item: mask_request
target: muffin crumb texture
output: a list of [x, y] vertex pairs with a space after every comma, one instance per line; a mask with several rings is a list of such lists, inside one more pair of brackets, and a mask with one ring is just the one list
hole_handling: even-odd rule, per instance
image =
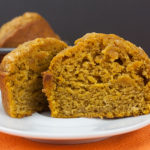
[[135, 116], [150, 113], [150, 61], [148, 57], [142, 48], [136, 46], [130, 42], [125, 40], [122, 38], [113, 34], [90, 33], [75, 41], [75, 46], [67, 48], [54, 57], [50, 65], [49, 70], [44, 73], [43, 82], [44, 87], [43, 91], [47, 96], [52, 117], [63, 118], [83, 117], [116, 118], [132, 116]]
[[15, 117], [19, 118], [30, 115], [35, 112], [37, 111], [39, 112], [48, 109], [48, 106], [47, 101], [45, 96], [42, 92], [42, 77], [41, 72], [45, 71], [47, 70], [51, 60], [56, 54], [68, 46], [63, 42], [54, 38], [39, 38], [32, 41], [27, 42], [21, 45], [16, 49], [11, 52], [7, 55], [6, 55], [2, 61], [0, 68], [0, 82], [2, 94], [2, 100], [4, 107], [6, 111], [11, 117]]

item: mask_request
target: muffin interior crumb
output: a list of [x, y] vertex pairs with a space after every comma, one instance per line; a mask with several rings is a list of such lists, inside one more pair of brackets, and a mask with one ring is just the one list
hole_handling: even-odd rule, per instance
[[101, 35], [95, 34], [99, 38], [95, 38], [92, 34], [86, 38], [81, 38], [81, 40], [77, 41], [75, 46], [67, 49], [62, 55], [58, 56], [53, 60], [49, 71], [45, 75], [45, 82], [47, 77], [50, 76], [50, 80], [52, 80], [53, 88], [49, 84], [45, 83], [45, 92], [48, 98], [52, 112], [52, 117], [61, 117], [65, 118], [76, 117], [89, 117], [112, 118], [132, 116], [150, 113], [150, 96], [149, 92], [150, 82], [149, 83], [150, 75], [150, 63], [149, 59], [142, 49], [139, 48], [127, 41], [123, 39], [113, 35]]
[[[35, 112], [39, 112], [44, 110], [48, 110], [48, 104], [45, 96], [42, 92], [42, 77], [41, 73], [47, 70], [50, 63], [50, 62], [55, 55], [66, 47], [66, 44], [63, 42], [52, 38], [48, 38], [44, 39], [43, 38], [39, 38], [30, 42], [27, 42], [22, 45], [15, 50], [13, 51], [4, 58], [1, 65], [1, 70], [8, 73], [7, 77], [5, 78], [7, 79], [6, 84], [8, 92], [9, 98], [9, 104], [8, 108], [11, 110], [8, 110], [10, 116], [14, 117], [18, 117], [18, 118], [30, 115]], [[3, 90], [2, 88], [2, 92], [3, 94]]]

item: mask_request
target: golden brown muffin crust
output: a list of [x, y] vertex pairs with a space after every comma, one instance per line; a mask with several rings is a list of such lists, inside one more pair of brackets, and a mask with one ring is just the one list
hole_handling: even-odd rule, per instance
[[27, 12], [20, 16], [15, 18], [3, 25], [0, 29], [0, 47], [16, 47], [20, 44], [27, 41], [32, 40], [39, 37], [54, 37], [59, 39], [59, 36], [53, 31], [51, 27], [44, 18], [39, 15], [38, 13], [31, 12]]

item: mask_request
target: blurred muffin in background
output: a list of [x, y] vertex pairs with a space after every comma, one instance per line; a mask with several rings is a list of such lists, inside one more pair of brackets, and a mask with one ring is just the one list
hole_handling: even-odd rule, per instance
[[11, 47], [9, 48], [14, 48], [23, 43], [27, 41], [29, 41], [39, 37], [53, 37], [59, 39], [60, 39], [59, 37], [53, 30], [46, 20], [41, 16], [37, 13], [33, 12], [27, 12], [20, 16], [15, 18], [3, 25], [2, 26], [0, 29], [0, 47], [6, 48]]

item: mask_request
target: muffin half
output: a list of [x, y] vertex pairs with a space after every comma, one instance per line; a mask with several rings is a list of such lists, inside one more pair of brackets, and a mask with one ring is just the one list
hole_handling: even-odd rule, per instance
[[0, 66], [0, 84], [2, 95], [2, 99], [3, 105], [7, 113], [12, 117], [16, 117], [18, 118], [30, 115], [35, 112], [38, 111], [42, 111], [48, 108], [47, 105], [47, 101], [45, 96], [42, 92], [42, 79], [41, 72], [45, 71], [47, 70], [51, 60], [56, 54], [62, 50], [67, 47], [67, 44], [61, 41], [54, 38], [39, 38], [32, 41], [27, 42], [21, 45], [17, 48], [5, 56]]
[[127, 41], [120, 37], [113, 34], [90, 33], [75, 41], [75, 46], [68, 48], [61, 52], [56, 56], [52, 60], [48, 71], [44, 73], [43, 83], [44, 87], [43, 91], [46, 95], [48, 99], [52, 117], [64, 118], [83, 117], [115, 118], [121, 117], [134, 116], [150, 113], [150, 60], [144, 51], [144, 50]]

